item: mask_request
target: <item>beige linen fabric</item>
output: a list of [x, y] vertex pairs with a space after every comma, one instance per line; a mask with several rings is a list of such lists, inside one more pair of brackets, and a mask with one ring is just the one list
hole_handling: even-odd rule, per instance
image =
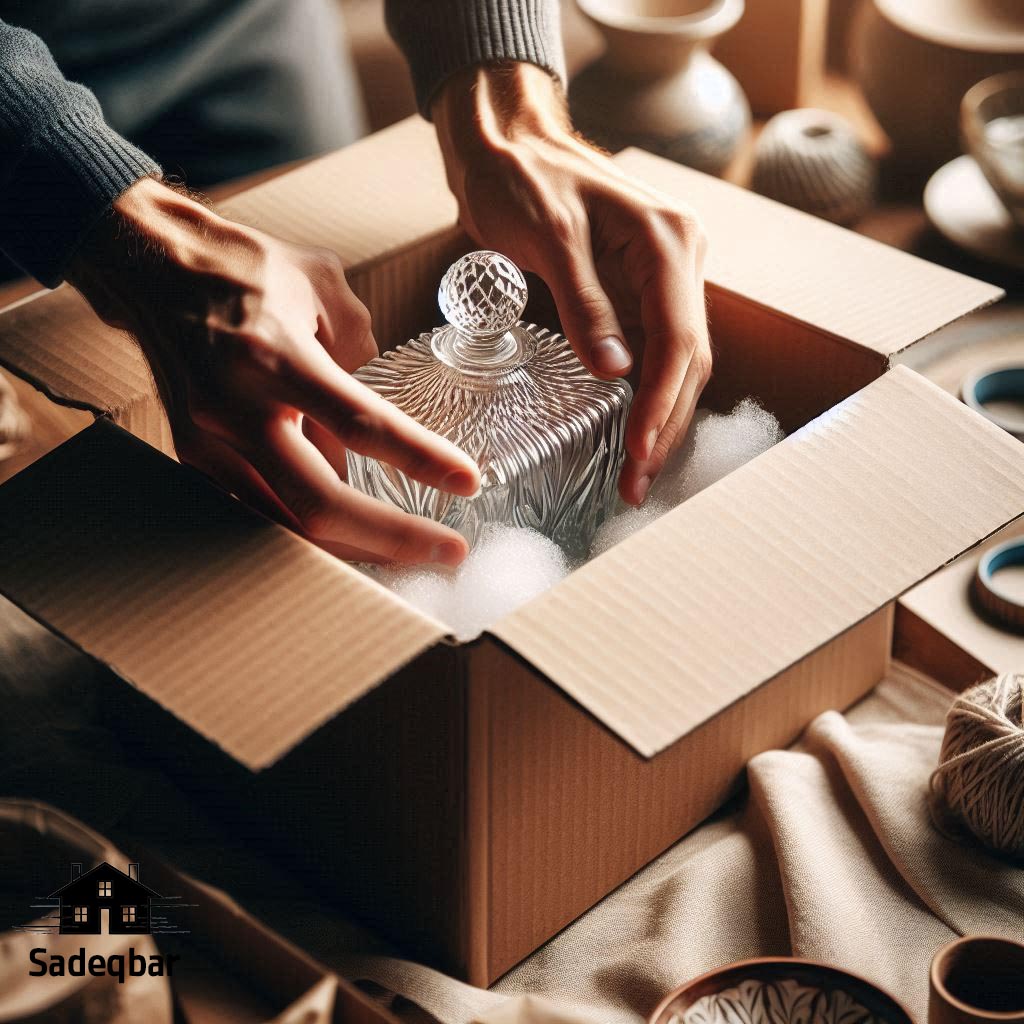
[[920, 1022], [925, 1018], [929, 962], [936, 948], [960, 934], [985, 932], [1024, 940], [1024, 869], [943, 837], [932, 828], [927, 809], [928, 777], [937, 760], [950, 693], [909, 669], [897, 666], [872, 695], [844, 716], [830, 711], [816, 719], [796, 749], [763, 753], [749, 763], [749, 795], [676, 845], [484, 993], [428, 969], [389, 958], [347, 956], [338, 948], [318, 951], [345, 973], [372, 981], [402, 995], [445, 1024], [534, 1024], [577, 1020], [637, 1024], [674, 985], [715, 967], [756, 955], [793, 954], [834, 964], [869, 978], [900, 999]]

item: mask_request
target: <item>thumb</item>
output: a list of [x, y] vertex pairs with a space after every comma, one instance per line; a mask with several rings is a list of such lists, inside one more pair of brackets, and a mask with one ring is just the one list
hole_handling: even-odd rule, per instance
[[632, 368], [632, 356], [624, 340], [624, 335], [613, 305], [602, 287], [589, 248], [581, 252], [562, 251], [553, 259], [546, 259], [540, 273], [551, 291], [566, 336], [581, 361], [596, 377], [609, 378], [622, 377]]

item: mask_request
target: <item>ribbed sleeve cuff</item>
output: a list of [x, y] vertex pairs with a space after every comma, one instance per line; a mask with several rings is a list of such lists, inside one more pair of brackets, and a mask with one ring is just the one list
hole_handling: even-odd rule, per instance
[[24, 149], [18, 153], [0, 191], [0, 235], [5, 253], [26, 272], [51, 288], [60, 283], [69, 263], [85, 236], [120, 194], [141, 177], [160, 173], [159, 165], [108, 127], [99, 113], [89, 109], [71, 109], [52, 123], [33, 124]]
[[529, 62], [544, 68], [564, 84], [567, 79], [561, 34], [560, 9], [556, 0], [390, 0], [387, 5], [388, 28], [409, 62], [420, 112], [429, 119], [430, 104], [444, 81], [466, 67], [506, 60]]

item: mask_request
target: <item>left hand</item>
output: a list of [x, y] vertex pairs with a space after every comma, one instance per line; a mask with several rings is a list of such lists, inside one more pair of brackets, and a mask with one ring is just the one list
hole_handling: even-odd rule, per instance
[[458, 201], [462, 225], [478, 245], [505, 253], [523, 268], [539, 275], [551, 289], [565, 333], [581, 361], [599, 378], [626, 376], [636, 359], [641, 365], [626, 434], [626, 459], [618, 487], [624, 501], [641, 505], [651, 484], [687, 428], [711, 370], [711, 351], [705, 311], [703, 269], [706, 241], [692, 210], [625, 176], [609, 158], [580, 139], [572, 130], [561, 89], [545, 71], [527, 63], [474, 68], [448, 80], [431, 107], [446, 163], [449, 184]]

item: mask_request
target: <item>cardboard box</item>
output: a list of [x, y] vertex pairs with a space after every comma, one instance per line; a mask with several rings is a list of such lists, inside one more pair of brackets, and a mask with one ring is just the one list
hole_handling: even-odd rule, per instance
[[[273, 842], [412, 954], [481, 985], [494, 980], [712, 812], [738, 786], [750, 755], [789, 743], [821, 710], [852, 704], [883, 676], [891, 654], [893, 601], [908, 588], [1024, 512], [1024, 450], [1012, 439], [898, 362], [914, 344], [1000, 292], [676, 165], [635, 151], [620, 157], [625, 168], [698, 207], [713, 241], [707, 269], [717, 360], [707, 401], [720, 407], [753, 393], [793, 432], [784, 442], [592, 562], [467, 645], [450, 643], [444, 628], [353, 569], [261, 518], [111, 423], [100, 421], [0, 488], [0, 586], [16, 603], [112, 669], [110, 714], [126, 717], [125, 733], [219, 805], [248, 808], [247, 838]], [[448, 259], [463, 246], [429, 130], [412, 121], [255, 189], [230, 203], [231, 212], [279, 234], [339, 249], [376, 319], [380, 340], [395, 343], [432, 320], [437, 281]], [[0, 318], [0, 358], [60, 395], [163, 443], [140, 358], [95, 323], [65, 291]]]

